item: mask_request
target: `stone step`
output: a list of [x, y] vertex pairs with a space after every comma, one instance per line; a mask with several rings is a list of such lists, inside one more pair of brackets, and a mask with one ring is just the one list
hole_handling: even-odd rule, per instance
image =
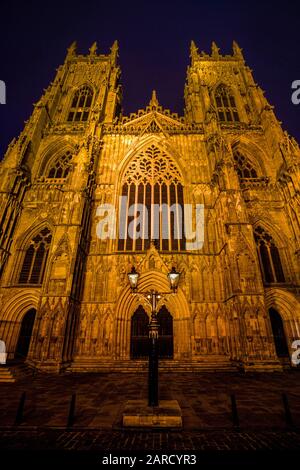
[[12, 363], [10, 364], [10, 368], [14, 377], [15, 377], [17, 381], [30, 378], [34, 376], [36, 372], [36, 369], [22, 362], [20, 363], [15, 362], [17, 363]]
[[1, 366], [0, 369], [0, 383], [14, 383], [15, 381], [15, 379], [11, 371], [8, 367], [5, 367]]
[[0, 377], [11, 376], [12, 376], [11, 371], [9, 370], [0, 370]]
[[[166, 372], [204, 372], [227, 371], [236, 371], [237, 367], [229, 361], [219, 358], [215, 358], [214, 360], [192, 361], [176, 361], [168, 360], [170, 361], [161, 360], [159, 363], [159, 371], [163, 373]], [[143, 361], [130, 361], [98, 363], [87, 361], [74, 362], [66, 371], [67, 373], [72, 372], [107, 372], [105, 373], [114, 372], [147, 372], [148, 368], [148, 360]]]

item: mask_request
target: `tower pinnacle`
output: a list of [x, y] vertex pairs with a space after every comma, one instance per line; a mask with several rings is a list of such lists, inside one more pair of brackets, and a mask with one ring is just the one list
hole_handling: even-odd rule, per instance
[[116, 39], [110, 49], [111, 51], [111, 59], [112, 63], [116, 64], [118, 56], [119, 46], [118, 47], [118, 42]]
[[96, 43], [95, 41], [89, 49], [90, 55], [95, 55], [97, 51], [97, 41]]
[[74, 40], [67, 50], [67, 54], [66, 59], [68, 59], [74, 56], [75, 56], [76, 52], [77, 42], [75, 41]]
[[159, 105], [158, 98], [157, 100], [156, 90], [154, 90], [153, 89], [151, 98], [149, 104], [149, 105], [153, 110], [153, 108], [157, 108]]
[[190, 47], [190, 57], [192, 61], [192, 64], [194, 64], [195, 60], [197, 60], [199, 56], [198, 51], [198, 49], [194, 41], [192, 39]]
[[214, 41], [213, 40], [211, 48], [212, 52], [212, 57], [214, 58], [218, 58], [220, 56], [219, 52], [220, 50]]
[[242, 54], [242, 49], [241, 49], [236, 41], [233, 41], [233, 49], [234, 57], [238, 58], [236, 59], [244, 60], [243, 53]]

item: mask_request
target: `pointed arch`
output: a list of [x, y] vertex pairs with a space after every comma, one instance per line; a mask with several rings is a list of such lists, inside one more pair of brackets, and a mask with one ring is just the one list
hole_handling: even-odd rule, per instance
[[157, 147], [160, 151], [167, 154], [177, 167], [180, 174], [182, 178], [182, 183], [185, 184], [189, 179], [189, 173], [185, 167], [183, 163], [182, 155], [178, 152], [178, 148], [172, 145], [165, 137], [163, 138], [158, 135], [148, 134], [140, 137], [129, 149], [120, 162], [118, 167], [117, 172], [119, 176], [119, 180], [118, 184], [120, 185], [122, 179], [125, 171], [131, 160], [135, 158], [138, 154], [145, 151], [149, 147], [153, 145]]
[[265, 300], [267, 309], [273, 308], [279, 312], [284, 321], [289, 321], [294, 320], [298, 322], [300, 326], [300, 303], [298, 299], [290, 292], [284, 289], [276, 287], [271, 287], [266, 290]]
[[39, 301], [40, 296], [39, 289], [29, 288], [28, 289], [20, 291], [9, 298], [2, 308], [2, 314], [1, 321], [6, 322], [12, 321], [13, 322], [20, 322], [27, 311], [33, 308], [37, 309]]
[[[144, 303], [142, 298], [138, 296], [133, 296], [129, 286], [127, 286], [121, 293], [116, 303], [115, 316], [115, 328], [114, 347], [116, 358], [124, 358], [128, 359], [130, 356], [130, 337], [131, 317], [141, 304], [147, 314], [150, 315], [150, 309], [148, 305]], [[171, 295], [164, 298], [163, 302], [157, 308], [161, 308], [164, 304], [174, 319], [174, 358], [185, 357], [190, 357], [191, 353], [191, 322], [189, 306], [185, 295], [179, 286], [176, 296]], [[154, 270], [150, 270], [140, 275], [139, 286], [139, 290], [144, 291], [148, 291], [152, 289], [162, 292], [169, 291], [169, 287], [166, 272]]]
[[85, 122], [88, 120], [93, 101], [94, 96], [94, 92], [93, 88], [90, 84], [84, 83], [74, 91], [72, 96], [69, 110], [67, 118], [67, 122]]
[[49, 173], [51, 169], [59, 160], [59, 159], [65, 155], [71, 155], [70, 163], [76, 151], [76, 146], [69, 137], [58, 137], [55, 141], [50, 143], [43, 151], [40, 157], [39, 162], [39, 166], [37, 170], [37, 174], [41, 177], [48, 177]]
[[44, 223], [34, 229], [31, 229], [27, 236], [23, 237], [23, 241], [18, 252], [18, 259], [16, 265], [16, 269], [14, 276], [16, 283], [20, 285], [41, 285], [43, 281], [45, 271], [50, 247], [52, 240], [52, 230], [49, 225]]
[[254, 168], [257, 173], [257, 177], [261, 178], [267, 175], [265, 164], [268, 157], [262, 148], [255, 142], [248, 138], [244, 136], [234, 137], [231, 142], [231, 146], [233, 155], [238, 154], [242, 155], [250, 165]]
[[[181, 173], [175, 161], [170, 157], [168, 153], [152, 142], [134, 155], [127, 163], [121, 174], [120, 183], [120, 192], [125, 202], [120, 208], [119, 224], [119, 234], [118, 251], [143, 251], [149, 248], [151, 239], [157, 239], [159, 250], [173, 250], [180, 251], [185, 249], [184, 232], [183, 222], [185, 217], [183, 213], [184, 207], [182, 177]], [[134, 222], [133, 218], [138, 218], [138, 222]]]
[[278, 247], [274, 239], [268, 230], [267, 230], [261, 225], [256, 225], [254, 228], [254, 237], [255, 241], [263, 279], [266, 284], [277, 283], [285, 283], [285, 277], [283, 269], [280, 255]]
[[293, 262], [292, 251], [290, 248], [290, 240], [287, 233], [285, 233], [286, 227], [279, 227], [273, 220], [267, 212], [266, 213], [260, 214], [256, 217], [252, 217], [252, 221], [253, 231], [256, 227], [260, 226], [266, 231], [268, 232], [273, 239], [277, 248], [278, 248], [280, 258], [283, 269], [286, 282], [290, 282], [293, 277], [293, 273], [291, 270], [291, 266], [293, 266]]
[[47, 220], [42, 220], [38, 219], [30, 226], [17, 238], [16, 243], [16, 249], [19, 250], [30, 241], [31, 238], [33, 237], [40, 231], [44, 228], [48, 228], [51, 232], [53, 232], [54, 224], [54, 220], [50, 217], [48, 217]]
[[181, 182], [182, 182], [182, 176], [175, 161], [171, 158], [167, 152], [155, 144], [153, 143], [136, 153], [131, 159], [124, 170], [122, 177], [123, 182], [127, 179], [127, 175], [133, 167], [133, 178], [140, 180], [142, 178], [155, 182], [158, 180], [163, 180], [168, 182], [172, 177]]
[[[292, 354], [293, 350], [291, 347], [294, 340], [298, 340], [300, 335], [300, 302], [293, 293], [289, 292], [284, 289], [276, 287], [271, 287], [266, 290], [265, 301], [268, 312], [275, 310], [282, 320], [282, 326], [281, 331], [285, 337], [291, 354]], [[276, 330], [274, 336], [274, 328], [273, 333], [276, 347]]]
[[284, 232], [273, 220], [267, 212], [263, 212], [265, 213], [260, 214], [256, 217], [252, 217], [252, 225], [254, 230], [257, 226], [262, 226], [274, 239], [277, 246], [281, 249], [286, 248], [289, 242], [288, 237]]
[[73, 154], [71, 150], [67, 150], [63, 153], [60, 153], [56, 158], [51, 160], [47, 166], [44, 176], [48, 179], [66, 179], [71, 169], [71, 165]]
[[31, 309], [37, 310], [40, 294], [38, 289], [27, 288], [14, 294], [2, 305], [2, 313], [0, 323], [0, 337], [5, 342], [8, 355], [9, 358], [13, 358], [17, 347], [17, 344], [21, 328], [22, 321], [28, 311], [33, 310]]

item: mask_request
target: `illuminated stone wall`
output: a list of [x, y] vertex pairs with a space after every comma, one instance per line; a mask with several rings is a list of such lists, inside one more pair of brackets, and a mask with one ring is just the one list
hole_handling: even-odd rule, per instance
[[[122, 116], [120, 74], [117, 42], [108, 55], [98, 54], [96, 44], [91, 47], [88, 55], [77, 55], [75, 44], [70, 47], [64, 63], [38, 103], [20, 136], [11, 143], [0, 168], [2, 229], [1, 236], [0, 339], [5, 341], [9, 359], [15, 356], [22, 320], [27, 311], [33, 308], [37, 311], [27, 361], [39, 369], [55, 372], [67, 368], [74, 370], [113, 370], [116, 365], [127, 367], [130, 359], [130, 340], [131, 318], [142, 301], [130, 293], [126, 274], [133, 264], [141, 275], [139, 289], [168, 290], [167, 274], [173, 265], [182, 273], [178, 293], [165, 299], [165, 305], [173, 317], [174, 333], [174, 365], [191, 363], [200, 368], [225, 369], [233, 366], [269, 370], [281, 368], [284, 362], [277, 357], [269, 314], [269, 308], [275, 309], [282, 318], [290, 354], [293, 340], [300, 338], [299, 266], [300, 216], [299, 211], [300, 153], [298, 145], [282, 128], [259, 86], [255, 82], [236, 42], [231, 55], [222, 56], [214, 42], [211, 54], [200, 53], [192, 41], [191, 63], [187, 71], [184, 115], [180, 117], [161, 106], [154, 92], [147, 107], [129, 116]], [[111, 203], [118, 213], [119, 198], [125, 178], [145, 155], [148, 159], [159, 158], [163, 174], [165, 168], [182, 184], [185, 204], [204, 204], [204, 246], [197, 250], [169, 251], [153, 245], [145, 251], [118, 251], [118, 239], [101, 240], [97, 236], [97, 207]], [[32, 241], [46, 226], [52, 235], [42, 283], [33, 282], [29, 273], [27, 283], [19, 284], [26, 251]], [[283, 274], [279, 279], [275, 264], [270, 267], [271, 281], [262, 268], [263, 259], [258, 254], [254, 233], [262, 228], [276, 248]], [[77, 90], [83, 90], [76, 103]]]

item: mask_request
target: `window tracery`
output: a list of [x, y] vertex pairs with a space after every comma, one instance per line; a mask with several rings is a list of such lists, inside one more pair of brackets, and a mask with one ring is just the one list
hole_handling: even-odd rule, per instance
[[93, 98], [93, 91], [88, 85], [84, 85], [78, 89], [74, 94], [68, 116], [67, 121], [70, 122], [84, 122], [88, 120]]
[[242, 154], [238, 151], [235, 151], [234, 154], [235, 167], [237, 171], [239, 179], [242, 180], [247, 179], [256, 178], [258, 177], [256, 169], [253, 167], [251, 162]]
[[259, 259], [262, 272], [265, 283], [280, 283], [285, 282], [285, 279], [280, 257], [279, 252], [274, 240], [269, 233], [267, 233], [261, 226], [255, 227], [254, 234], [255, 240], [258, 252]]
[[59, 179], [67, 177], [71, 168], [71, 165], [72, 155], [71, 151], [67, 151], [61, 156], [57, 159], [55, 161], [51, 166], [47, 173], [47, 178], [53, 179], [55, 178], [59, 178]]
[[26, 250], [18, 280], [19, 284], [42, 284], [43, 279], [50, 245], [52, 239], [52, 235], [49, 229], [46, 227], [39, 232], [39, 234], [32, 238]]
[[[149, 248], [151, 240], [156, 240], [157, 249], [171, 251], [185, 250], [184, 230], [183, 195], [183, 187], [181, 181], [181, 176], [176, 165], [169, 156], [154, 145], [150, 147], [143, 151], [131, 162], [124, 175], [122, 182], [122, 194], [127, 204], [122, 208], [119, 220], [119, 235], [118, 250], [123, 251], [143, 251]], [[130, 236], [129, 230], [133, 225], [133, 237]], [[146, 210], [138, 210], [144, 207]], [[139, 223], [135, 222], [138, 217]]]
[[217, 109], [218, 117], [221, 122], [239, 122], [239, 116], [237, 108], [235, 99], [231, 91], [228, 87], [221, 83], [215, 90], [215, 98]]

